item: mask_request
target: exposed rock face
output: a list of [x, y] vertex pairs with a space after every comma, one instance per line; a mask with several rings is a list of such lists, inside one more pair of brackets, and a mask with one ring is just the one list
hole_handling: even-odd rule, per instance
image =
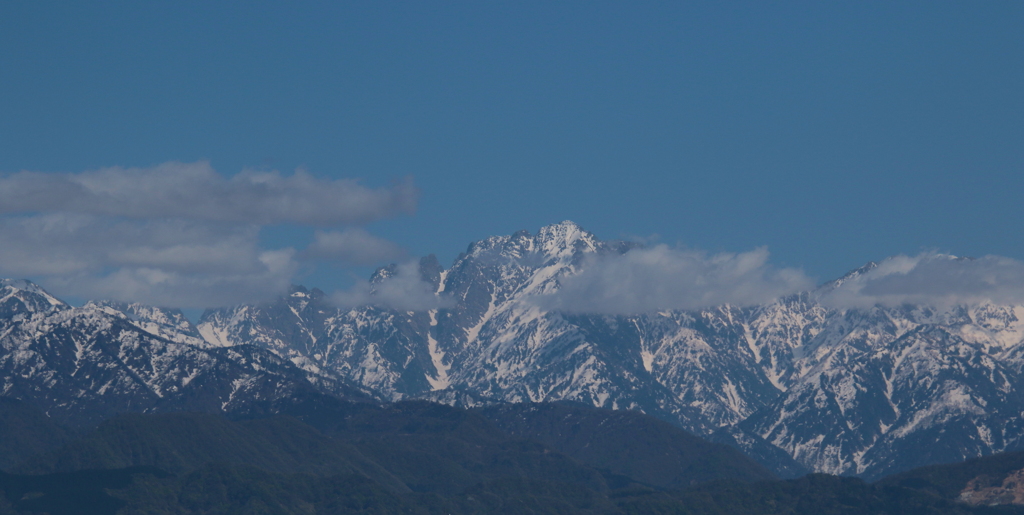
[[[419, 278], [438, 300], [437, 309], [402, 311], [375, 306], [339, 309], [320, 291], [298, 287], [277, 302], [208, 311], [194, 328], [176, 311], [103, 302], [73, 309], [31, 284], [6, 281], [0, 293], [0, 368], [4, 373], [3, 395], [31, 399], [63, 416], [132, 409], [153, 410], [173, 406], [222, 406], [280, 395], [302, 386], [345, 393], [350, 384], [381, 399], [423, 398], [458, 405], [566, 400], [607, 408], [640, 410], [717, 440], [739, 446], [786, 475], [805, 470], [872, 477], [931, 463], [952, 462], [1022, 446], [1024, 399], [1020, 390], [1024, 353], [1024, 306], [982, 304], [941, 310], [920, 306], [832, 309], [819, 302], [821, 295], [873, 268], [873, 263], [821, 288], [751, 307], [721, 306], [696, 311], [669, 311], [631, 316], [573, 314], [543, 309], [536, 296], [558, 291], [562, 283], [586, 266], [588, 256], [628, 252], [635, 244], [602, 241], [569, 221], [530, 233], [523, 231], [474, 243], [446, 270], [431, 256], [420, 261]], [[378, 288], [401, 272], [395, 266], [379, 270], [371, 282]], [[97, 403], [108, 407], [98, 411], [78, 407]]]
[[1024, 505], [1024, 468], [1011, 473], [1000, 482], [994, 483], [991, 478], [981, 477], [971, 480], [960, 494], [957, 500], [977, 506], [1014, 505]]
[[[108, 304], [90, 303], [83, 307], [70, 307], [31, 283], [6, 281], [0, 289], [0, 308], [7, 316], [0, 318], [0, 357], [0, 395], [21, 399], [46, 411], [53, 419], [74, 425], [93, 423], [117, 413], [179, 410], [232, 411], [252, 402], [290, 396], [301, 390], [318, 388], [345, 393], [347, 388], [324, 377], [314, 377], [267, 350], [254, 345], [240, 345], [229, 348], [208, 348], [186, 320], [169, 318], [164, 310], [128, 306], [125, 313]], [[155, 317], [161, 324], [139, 318]], [[185, 327], [181, 333], [168, 328]]]
[[[438, 310], [402, 312], [375, 307], [341, 310], [328, 306], [320, 292], [299, 290], [275, 304], [207, 312], [198, 328], [215, 345], [258, 343], [312, 372], [336, 375], [391, 399], [415, 397], [460, 404], [568, 400], [617, 409], [640, 409], [699, 433], [740, 445], [753, 453], [772, 454], [765, 440], [810, 470], [871, 477], [930, 463], [959, 460], [1019, 446], [1024, 400], [1018, 390], [1024, 339], [1024, 307], [987, 305], [941, 311], [920, 307], [833, 310], [817, 302], [820, 294], [874, 267], [873, 263], [814, 291], [751, 307], [722, 306], [698, 311], [672, 311], [636, 316], [581, 315], [547, 311], [531, 299], [557, 290], [562, 280], [579, 272], [588, 255], [627, 252], [634, 244], [602, 241], [569, 221], [530, 234], [524, 231], [476, 242], [445, 271], [430, 257], [421, 262], [420, 277], [452, 303]], [[382, 270], [376, 279], [384, 280], [390, 272]]]

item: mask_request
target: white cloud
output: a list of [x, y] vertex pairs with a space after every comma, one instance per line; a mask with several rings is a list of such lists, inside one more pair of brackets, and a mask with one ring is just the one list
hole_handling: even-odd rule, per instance
[[60, 174], [27, 171], [0, 176], [0, 214], [62, 212], [142, 219], [159, 218], [175, 218], [262, 225], [284, 223], [324, 226], [343, 224], [361, 224], [414, 211], [419, 191], [408, 179], [387, 188], [370, 189], [351, 179], [320, 179], [300, 170], [289, 176], [274, 172], [245, 171], [230, 178], [218, 174], [207, 162], [185, 163], [169, 162], [150, 168], [107, 168], [89, 172]]
[[306, 258], [319, 260], [334, 261], [347, 264], [366, 265], [397, 260], [405, 256], [405, 251], [397, 245], [389, 241], [374, 236], [360, 228], [349, 228], [342, 231], [316, 231], [314, 241], [303, 253]]
[[44, 215], [0, 218], [0, 275], [11, 277], [37, 277], [56, 293], [191, 308], [211, 307], [267, 298], [286, 290], [297, 268], [293, 249], [267, 250], [259, 247], [257, 227], [175, 220], [132, 221], [85, 215], [52, 213]]
[[[361, 224], [413, 210], [418, 192], [409, 180], [389, 188], [369, 189], [351, 180], [321, 180], [301, 171], [294, 174], [244, 172], [228, 179], [218, 174], [205, 162], [188, 164], [169, 163], [146, 169], [111, 168], [77, 174], [19, 173], [0, 176], [0, 276], [35, 279], [58, 295], [73, 295], [91, 299], [110, 299], [186, 308], [212, 307], [265, 300], [288, 290], [304, 255], [290, 248], [270, 249], [260, 246], [260, 227], [270, 224], [325, 226]], [[351, 227], [342, 231], [319, 231], [311, 248], [318, 258], [361, 264], [402, 255], [398, 246]]]
[[388, 271], [387, 269], [377, 281], [361, 281], [348, 290], [335, 292], [331, 297], [334, 303], [343, 307], [353, 307], [367, 305], [373, 305], [403, 311], [420, 311], [450, 307], [453, 303], [450, 297], [437, 294], [434, 286], [420, 278], [419, 265], [414, 261], [407, 261]]
[[261, 266], [257, 270], [213, 273], [184, 273], [163, 268], [138, 267], [121, 267], [110, 273], [94, 275], [84, 274], [53, 277], [49, 282], [54, 290], [87, 298], [93, 298], [143, 302], [151, 305], [187, 308], [199, 308], [216, 307], [265, 300], [286, 291], [296, 270], [291, 249], [260, 252], [256, 257]]
[[767, 302], [780, 296], [810, 288], [813, 284], [801, 271], [793, 269], [777, 269], [767, 264], [768, 252], [763, 248], [744, 253], [708, 255], [700, 252], [672, 249], [663, 244], [648, 248], [636, 248], [622, 254], [593, 255], [581, 264], [580, 272], [563, 280], [557, 292], [536, 297], [533, 301], [544, 309], [581, 313], [610, 314], [634, 314], [660, 311], [697, 309], [724, 304], [751, 305]]
[[869, 270], [843, 280], [839, 286], [823, 294], [821, 302], [836, 308], [866, 308], [878, 305], [893, 307], [905, 304], [924, 305], [946, 308], [957, 305], [966, 305], [990, 302], [998, 304], [1024, 304], [1024, 262], [1000, 256], [987, 256], [977, 259], [963, 258], [932, 252], [911, 256], [900, 255], [888, 258]]

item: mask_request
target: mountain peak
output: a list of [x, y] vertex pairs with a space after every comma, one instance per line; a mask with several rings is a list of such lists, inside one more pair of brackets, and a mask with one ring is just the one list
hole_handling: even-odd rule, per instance
[[586, 234], [592, 236], [592, 234], [584, 230], [581, 226], [570, 220], [566, 220], [559, 223], [549, 225], [541, 227], [538, 232], [538, 236], [553, 235], [573, 235]]
[[596, 250], [598, 239], [592, 234], [574, 222], [566, 220], [560, 223], [543, 227], [538, 231], [537, 240], [542, 250], [547, 254], [557, 256], [565, 254], [572, 254], [578, 250]]
[[521, 256], [527, 253], [538, 252], [552, 258], [558, 258], [572, 256], [578, 251], [591, 251], [596, 249], [600, 242], [593, 234], [588, 232], [572, 221], [564, 221], [559, 223], [541, 227], [534, 237], [528, 230], [519, 230], [510, 235], [494, 236], [470, 244], [465, 255], [476, 256], [489, 255], [493, 253], [503, 254], [507, 256]]
[[37, 300], [30, 302], [34, 306], [31, 310], [44, 310], [53, 307], [64, 307], [68, 304], [53, 296], [38, 285], [30, 281], [22, 279], [0, 279], [0, 290], [8, 290], [0, 295], [3, 298], [8, 298], [12, 296], [24, 297], [27, 293], [29, 297], [33, 297]]
[[42, 288], [30, 281], [23, 279], [12, 279], [7, 278], [3, 279], [0, 279], [0, 287], [8, 287], [14, 289], [28, 291], [34, 293], [43, 293]]

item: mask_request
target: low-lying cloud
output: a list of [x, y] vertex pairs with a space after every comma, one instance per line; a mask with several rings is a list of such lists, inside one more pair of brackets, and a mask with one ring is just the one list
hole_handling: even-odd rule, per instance
[[331, 297], [333, 302], [339, 306], [347, 308], [370, 305], [402, 311], [421, 311], [449, 307], [454, 304], [450, 297], [438, 294], [435, 286], [423, 280], [420, 275], [418, 262], [409, 261], [401, 264], [375, 281], [360, 281], [348, 290], [336, 292]]
[[[409, 258], [401, 247], [362, 228], [368, 223], [414, 211], [419, 191], [409, 179], [384, 188], [368, 188], [351, 179], [320, 179], [300, 170], [288, 176], [277, 172], [243, 172], [231, 177], [220, 175], [205, 162], [164, 164], [150, 168], [110, 168], [79, 173], [24, 172], [0, 175], [0, 277], [33, 278], [60, 295], [127, 301], [186, 308], [202, 308], [261, 301], [285, 292], [301, 270], [327, 263], [348, 266], [383, 264]], [[545, 309], [576, 313], [630, 314], [697, 309], [726, 304], [757, 305], [790, 293], [813, 289], [812, 281], [798, 269], [772, 267], [765, 249], [735, 254], [709, 254], [657, 245], [616, 253], [590, 255], [579, 263], [579, 273], [563, 278], [559, 290], [530, 300]], [[997, 256], [967, 259], [931, 252], [913, 256], [894, 256], [828, 290], [818, 290], [823, 304], [840, 309], [911, 304], [941, 307], [975, 303], [1024, 304], [1024, 262]], [[343, 306], [374, 305], [409, 311], [442, 308], [452, 304], [421, 279], [415, 263], [407, 262], [379, 281], [358, 281], [352, 289], [334, 294], [334, 300]], [[284, 224], [316, 229], [311, 242], [297, 247], [266, 248], [259, 237], [263, 227]]]
[[219, 306], [267, 298], [287, 289], [298, 268], [293, 248], [270, 250], [259, 247], [259, 227], [203, 223], [185, 220], [151, 220], [144, 222], [86, 215], [52, 213], [38, 216], [0, 218], [0, 276], [41, 278], [45, 286], [62, 295], [141, 302], [158, 305], [192, 308]]
[[839, 286], [823, 294], [821, 300], [824, 304], [837, 308], [869, 308], [875, 306], [895, 307], [907, 304], [946, 308], [958, 305], [970, 305], [982, 303], [1008, 304], [1024, 304], [1024, 262], [1000, 256], [987, 256], [980, 258], [960, 258], [946, 254], [930, 252], [912, 256], [899, 255], [885, 259], [872, 268], [843, 280]]
[[734, 254], [728, 253], [709, 255], [701, 252], [672, 249], [664, 244], [648, 248], [636, 248], [622, 254], [595, 255], [581, 263], [580, 272], [563, 280], [557, 293], [536, 296], [533, 301], [542, 308], [567, 312], [621, 315], [647, 313], [668, 310], [691, 310], [726, 304], [744, 306], [764, 303], [787, 294], [810, 289], [814, 284], [802, 271], [788, 268], [778, 269], [768, 264], [769, 253], [763, 247], [750, 252]]
[[181, 220], [152, 220], [145, 223], [85, 215], [51, 213], [37, 216], [0, 218], [0, 271], [6, 274], [17, 273], [32, 276], [68, 275], [114, 267], [147, 267], [185, 273], [249, 272], [260, 268], [258, 256], [262, 251], [258, 244], [259, 227], [203, 223]]
[[[304, 263], [375, 264], [404, 256], [401, 247], [371, 235], [358, 225], [414, 211], [418, 191], [409, 179], [387, 188], [371, 189], [347, 179], [320, 179], [301, 171], [286, 176], [275, 172], [243, 172], [231, 178], [220, 175], [204, 162], [192, 163], [168, 163], [151, 168], [111, 168], [74, 174], [23, 172], [0, 176], [0, 277], [33, 278], [59, 294], [188, 308], [214, 307], [265, 300], [285, 292]], [[261, 228], [276, 223], [320, 228], [308, 249], [264, 248], [260, 241]]]
[[106, 274], [80, 274], [53, 277], [48, 282], [48, 287], [64, 293], [90, 299], [107, 299], [142, 302], [151, 305], [195, 308], [225, 306], [264, 300], [287, 290], [296, 271], [291, 249], [261, 251], [255, 257], [259, 264], [250, 270], [187, 273], [165, 268], [143, 267], [123, 267]]

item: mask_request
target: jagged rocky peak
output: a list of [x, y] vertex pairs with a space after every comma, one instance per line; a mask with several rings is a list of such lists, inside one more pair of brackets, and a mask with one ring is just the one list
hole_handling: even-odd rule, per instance
[[420, 259], [419, 263], [420, 279], [433, 286], [435, 291], [437, 291], [445, 271], [434, 254], [430, 254]]
[[195, 345], [206, 346], [205, 342], [197, 329], [178, 308], [155, 307], [140, 303], [131, 303], [107, 300], [109, 301], [90, 301], [85, 307], [92, 306], [112, 314], [125, 316], [136, 326], [152, 334], [174, 341]]
[[55, 309], [63, 309], [70, 306], [48, 293], [44, 289], [28, 280], [0, 279], [0, 317], [7, 318], [39, 312], [45, 312]]
[[[1024, 306], [980, 305], [942, 309], [921, 305], [837, 307], [821, 300], [829, 288], [855, 286], [887, 263], [870, 263], [812, 291], [795, 294], [763, 305], [740, 308], [727, 306], [624, 317], [561, 313], [547, 310], [527, 297], [558, 291], [564, 278], [580, 271], [593, 255], [626, 252], [640, 244], [600, 240], [571, 221], [474, 242], [446, 271], [434, 256], [378, 269], [371, 280], [371, 290], [390, 278], [419, 278], [435, 288], [424, 292], [421, 285], [411, 285], [410, 293], [442, 296], [445, 302], [423, 302], [421, 309], [360, 308], [339, 310], [320, 290], [297, 286], [272, 302], [207, 311], [197, 326], [208, 347], [232, 347], [238, 354], [251, 348], [299, 367], [318, 388], [351, 383], [381, 399], [425, 398], [468, 406], [497, 400], [510, 402], [567, 400], [620, 409], [639, 409], [697, 432], [716, 433], [784, 473], [801, 468], [869, 477], [914, 466], [1020, 447], [1024, 441], [1024, 396], [1018, 386], [1024, 376]], [[74, 317], [116, 323], [127, 349], [142, 341], [138, 359], [204, 350], [165, 344], [175, 327], [175, 312], [120, 304], [121, 319], [98, 310], [68, 309], [10, 318], [9, 325], [26, 327], [0, 340], [9, 349], [30, 349], [53, 322]], [[19, 307], [24, 299], [50, 302], [43, 291], [30, 283], [5, 281], [0, 292]], [[151, 387], [159, 393], [191, 376], [193, 367]], [[249, 363], [216, 348], [208, 359]], [[147, 338], [125, 321], [164, 338]], [[103, 324], [91, 323], [89, 333], [105, 334]], [[248, 364], [229, 380], [250, 377]], [[10, 369], [6, 377], [17, 378], [21, 369]], [[222, 383], [229, 398], [233, 382]]]
[[548, 257], [560, 257], [571, 255], [580, 250], [595, 250], [600, 242], [592, 233], [587, 232], [574, 222], [565, 221], [558, 224], [542, 227], [535, 236], [526, 230], [520, 230], [510, 235], [494, 236], [470, 244], [465, 254], [472, 257], [482, 257], [496, 252], [511, 257], [520, 257], [529, 253], [539, 252]]
[[824, 293], [832, 291], [840, 287], [845, 283], [856, 279], [870, 271], [875, 269], [880, 265], [876, 262], [870, 260], [868, 263], [845, 274], [839, 278], [822, 284], [818, 289], [819, 293]]
[[293, 298], [301, 298], [318, 299], [323, 298], [326, 294], [318, 288], [309, 289], [302, 285], [292, 285], [289, 290], [289, 296]]
[[[897, 269], [907, 266], [913, 267], [912, 262], [917, 261], [913, 259], [906, 259], [905, 256], [893, 256], [881, 262], [870, 261], [864, 265], [848, 272], [839, 278], [822, 284], [817, 290], [820, 293], [826, 293], [834, 290], [848, 283], [859, 280], [864, 276], [884, 265], [889, 268], [888, 273], [899, 270]], [[951, 254], [940, 254], [931, 255], [931, 259], [942, 260], [953, 262], [967, 262], [976, 261], [976, 258], [967, 256], [959, 256]], [[893, 270], [895, 265], [897, 270]], [[904, 264], [900, 265], [901, 260]]]
[[308, 296], [310, 292], [305, 286], [301, 285], [296, 285], [292, 284], [289, 289], [289, 295], [293, 297], [303, 297]]
[[41, 287], [30, 281], [23, 279], [12, 279], [7, 278], [3, 279], [0, 279], [0, 288], [7, 290], [21, 290], [36, 293], [46, 294], [45, 292]]
[[588, 252], [596, 251], [600, 241], [591, 233], [585, 230], [577, 224], [571, 221], [564, 221], [560, 223], [547, 226], [540, 229], [537, 236], [538, 243], [545, 254], [555, 257], [561, 257], [574, 254], [579, 251]]
[[191, 325], [179, 309], [173, 308], [156, 307], [140, 303], [132, 303], [117, 301], [106, 300], [104, 301], [90, 301], [86, 306], [90, 305], [103, 308], [110, 308], [124, 314], [129, 318], [136, 321], [143, 321], [172, 326], [181, 328], [185, 328]]
[[324, 300], [327, 296], [323, 291], [317, 288], [308, 289], [301, 285], [292, 285], [288, 295], [284, 298], [286, 303], [301, 311], [307, 306], [313, 303], [319, 303]]
[[[434, 254], [429, 254], [419, 260], [418, 265], [419, 278], [423, 281], [436, 287], [440, 280], [444, 269]], [[373, 274], [370, 279], [371, 285], [378, 284], [382, 281], [394, 277], [400, 273], [399, 269], [401, 265], [393, 263], [386, 266], [378, 268]]]

